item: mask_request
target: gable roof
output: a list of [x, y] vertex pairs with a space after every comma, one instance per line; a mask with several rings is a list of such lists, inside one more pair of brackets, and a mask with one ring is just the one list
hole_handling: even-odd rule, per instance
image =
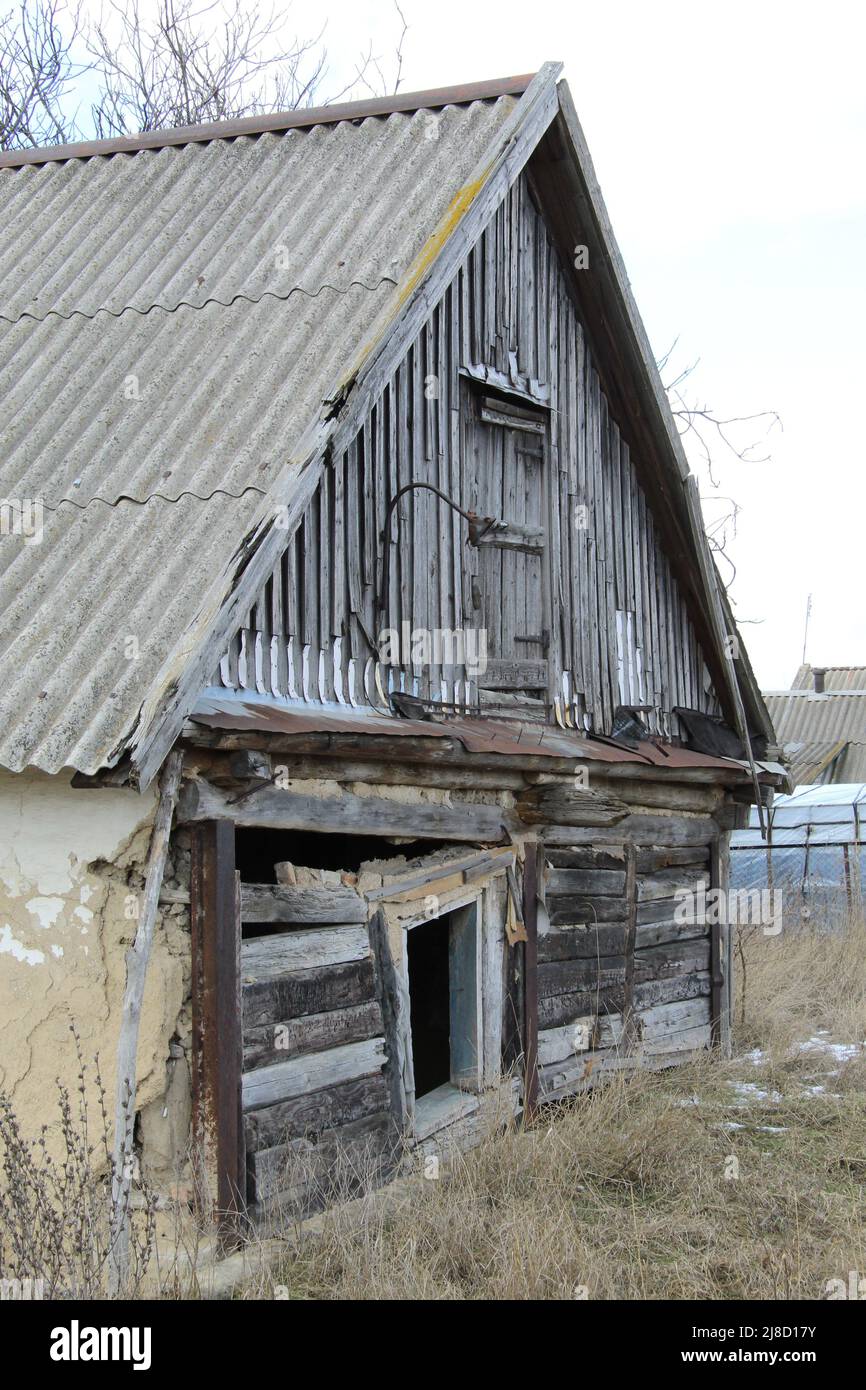
[[502, 196], [542, 141], [556, 137], [565, 154], [553, 161], [557, 199], [570, 201], [594, 250], [601, 330], [617, 335], [617, 366], [638, 394], [637, 418], [674, 556], [683, 568], [712, 669], [739, 723], [770, 726], [747, 660], [726, 661], [723, 641], [731, 628], [704, 536], [693, 482], [630, 291], [571, 101], [555, 64], [535, 76], [458, 92], [415, 95], [370, 114], [369, 105], [260, 119], [254, 134], [229, 125], [1, 158], [0, 214], [11, 233], [0, 257], [0, 388], [10, 406], [0, 438], [0, 496], [44, 501], [43, 543], [2, 538], [0, 764], [93, 772], [128, 755], [142, 784], [151, 779], [227, 640], [251, 603], [316, 486], [326, 449], [341, 448]]
[[40, 545], [9, 536], [0, 539], [3, 683], [0, 692], [0, 762], [16, 771], [31, 764], [52, 772], [67, 764], [88, 773], [117, 760], [161, 676], [165, 658], [199, 613], [217, 610], [247, 537], [287, 466], [303, 467], [296, 450], [383, 309], [393, 305], [407, 273], [452, 201], [515, 107], [514, 94], [442, 107], [431, 140], [427, 108], [331, 123], [244, 136], [101, 157], [93, 154], [0, 172], [0, 391], [5, 405], [0, 430], [0, 498], [42, 500], [44, 536]]

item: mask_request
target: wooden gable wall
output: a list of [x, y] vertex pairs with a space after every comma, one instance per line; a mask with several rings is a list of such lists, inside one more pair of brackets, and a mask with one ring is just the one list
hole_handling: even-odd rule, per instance
[[[465, 463], [467, 381], [484, 379], [491, 390], [506, 383], [549, 410], [547, 534], [553, 590], [550, 654], [551, 695], [560, 721], [608, 733], [620, 697], [654, 706], [648, 723], [659, 734], [677, 733], [673, 707], [680, 705], [717, 713], [719, 706], [688, 614], [638, 478], [640, 469], [610, 412], [570, 285], [524, 176], [516, 182], [380, 396], [348, 450], [329, 460], [321, 483], [281, 560], [220, 665], [216, 683], [275, 697], [383, 707], [389, 689], [403, 689], [425, 697], [474, 704], [479, 694], [461, 667], [433, 662], [395, 670], [377, 662], [377, 593], [382, 580], [382, 536], [389, 500], [408, 482], [430, 482], [467, 510], [474, 504]], [[384, 627], [456, 631], [479, 621], [471, 602], [480, 549], [467, 543], [467, 522], [430, 491], [415, 490], [401, 499], [390, 522], [389, 589]]]

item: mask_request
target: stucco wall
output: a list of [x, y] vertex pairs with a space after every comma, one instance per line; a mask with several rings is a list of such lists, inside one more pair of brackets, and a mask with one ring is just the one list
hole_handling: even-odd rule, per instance
[[[11, 1098], [24, 1131], [34, 1136], [43, 1124], [57, 1127], [56, 1078], [72, 1086], [78, 1069], [70, 1022], [76, 1025], [90, 1083], [89, 1100], [95, 1100], [95, 1063], [98, 1056], [109, 1109], [113, 1113], [114, 1061], [125, 974], [125, 952], [134, 935], [155, 798], [124, 789], [74, 790], [70, 774], [11, 773], [0, 773], [0, 1008], [4, 1044], [0, 1054], [0, 1086]], [[180, 1039], [189, 978], [188, 908], [176, 905], [161, 910], [156, 929], [143, 1010], [139, 1043], [137, 1109], [142, 1110], [157, 1166], [166, 1166], [160, 1151], [167, 1146], [158, 1121], [177, 1118], [163, 1114], [165, 1092], [189, 1091], [178, 1065], [187, 1070]], [[183, 853], [169, 871], [169, 882], [184, 874]]]

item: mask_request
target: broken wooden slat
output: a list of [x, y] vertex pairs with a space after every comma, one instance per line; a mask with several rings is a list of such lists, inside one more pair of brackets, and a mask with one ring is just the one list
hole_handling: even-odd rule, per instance
[[243, 884], [242, 889], [242, 920], [245, 924], [266, 923], [281, 923], [301, 926], [311, 924], [335, 923], [340, 924], [363, 923], [367, 917], [364, 901], [354, 889], [346, 885], [298, 886], [279, 886], [263, 884]]

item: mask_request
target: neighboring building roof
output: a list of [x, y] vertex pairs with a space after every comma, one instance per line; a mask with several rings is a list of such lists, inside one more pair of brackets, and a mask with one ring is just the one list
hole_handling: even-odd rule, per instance
[[709, 556], [696, 489], [631, 292], [571, 99], [554, 63], [531, 78], [336, 108], [0, 157], [0, 388], [6, 408], [0, 433], [0, 497], [44, 506], [42, 543], [2, 536], [0, 765], [91, 773], [130, 757], [134, 781], [149, 782], [288, 538], [274, 517], [285, 508], [296, 525], [321, 473], [328, 448], [343, 449], [507, 189], [555, 122], [555, 198], [569, 203], [594, 260], [592, 328], [608, 343], [676, 552], [687, 559], [687, 594], [720, 695], [742, 725], [770, 727], [747, 657], [726, 658], [732, 623]]
[[[765, 692], [765, 700], [785, 756], [790, 761], [793, 780], [797, 786], [820, 782], [853, 783], [866, 780], [866, 668], [815, 668], [804, 664], [799, 668], [790, 691]], [[815, 690], [816, 676], [819, 687], [823, 676], [823, 689]]]
[[791, 686], [792, 690], [803, 689], [810, 690], [814, 689], [815, 673], [822, 673], [824, 680], [824, 690], [829, 691], [849, 690], [866, 691], [866, 667], [814, 667], [808, 663], [799, 667]]
[[425, 109], [237, 138], [3, 169], [0, 173], [0, 397], [0, 498], [43, 500], [45, 537], [40, 545], [2, 537], [0, 763], [16, 771], [30, 764], [54, 772], [66, 764], [88, 773], [118, 758], [168, 654], [188, 627], [215, 580], [226, 575], [306, 430], [357, 355], [379, 315], [398, 300], [399, 288], [450, 205], [515, 107], [513, 95], [473, 101], [440, 110], [433, 140]]

